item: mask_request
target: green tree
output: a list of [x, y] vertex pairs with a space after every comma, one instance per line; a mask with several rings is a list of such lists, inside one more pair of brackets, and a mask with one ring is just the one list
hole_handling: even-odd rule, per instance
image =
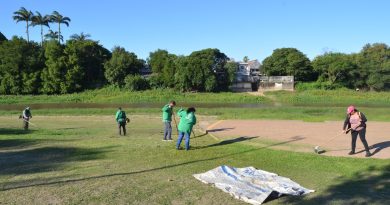
[[313, 60], [312, 65], [314, 69], [319, 75], [319, 81], [329, 82], [332, 84], [336, 83], [345, 86], [350, 87], [354, 87], [355, 83], [353, 80], [352, 75], [353, 71], [357, 69], [357, 65], [355, 64], [353, 59], [351, 55], [344, 54], [340, 53], [327, 53], [317, 57]]
[[79, 33], [81, 34], [74, 34], [70, 36], [71, 41], [72, 40], [82, 41], [91, 40], [89, 39], [91, 36], [90, 34], [86, 34], [83, 32]]
[[169, 58], [169, 54], [168, 51], [159, 49], [158, 50], [149, 54], [149, 58], [147, 60], [148, 64], [151, 68], [153, 73], [162, 73], [165, 65]]
[[39, 76], [41, 71], [44, 66], [44, 61], [43, 52], [41, 47], [35, 43], [29, 43], [25, 40], [14, 36], [11, 40], [2, 42], [0, 45], [0, 94], [37, 94], [40, 86], [40, 78]]
[[172, 54], [169, 54], [167, 58], [164, 66], [162, 72], [162, 79], [164, 83], [164, 86], [167, 87], [173, 88], [175, 85], [175, 81], [174, 77], [176, 70], [175, 59], [176, 61], [177, 56]]
[[194, 52], [184, 60], [179, 58], [176, 83], [178, 89], [187, 91], [190, 90], [194, 90], [212, 92], [228, 90], [229, 82], [227, 69], [225, 67], [226, 62], [228, 58], [225, 54], [221, 52], [217, 49], [206, 49]]
[[230, 86], [233, 82], [234, 82], [236, 74], [236, 72], [237, 72], [239, 68], [239, 64], [236, 62], [232, 61], [228, 61], [225, 66], [228, 72], [228, 77]]
[[42, 92], [48, 94], [55, 94], [59, 93], [64, 92], [66, 87], [65, 82], [65, 75], [67, 74], [66, 67], [66, 58], [64, 54], [64, 47], [54, 40], [50, 40], [44, 44], [45, 52], [45, 60], [46, 58], [45, 64], [46, 66], [42, 72], [41, 79], [42, 77]]
[[7, 39], [0, 31], [0, 45], [1, 43], [1, 42], [6, 41], [7, 41]]
[[104, 64], [111, 57], [111, 53], [96, 41], [90, 40], [81, 40], [83, 39], [73, 40], [74, 39], [67, 41], [64, 52], [66, 56], [66, 65], [68, 74], [67, 87], [67, 92], [72, 92], [87, 89], [97, 88], [103, 86], [105, 82], [104, 73]]
[[144, 61], [137, 58], [137, 57], [134, 53], [128, 52], [123, 48], [119, 47], [115, 47], [113, 50], [111, 59], [104, 64], [105, 72], [105, 76], [108, 82], [111, 84], [121, 87], [124, 85], [124, 80], [126, 76], [130, 74], [134, 75], [135, 74], [139, 74], [140, 69], [144, 66]]
[[390, 59], [390, 48], [386, 44], [380, 43], [376, 43], [374, 44], [369, 44], [365, 45], [356, 58], [359, 68], [359, 78], [365, 79], [365, 85], [371, 90], [384, 90], [389, 89], [388, 77], [389, 75], [389, 67], [388, 67]]
[[317, 76], [312, 67], [310, 61], [303, 53], [298, 50], [294, 48], [280, 48], [273, 51], [272, 55], [268, 57], [263, 60], [263, 69], [266, 74], [270, 76], [277, 76], [292, 75], [296, 81], [311, 81], [316, 80]]
[[49, 28], [50, 16], [48, 15], [42, 16], [40, 12], [36, 11], [36, 15], [33, 16], [31, 20], [32, 20], [31, 26], [32, 25], [33, 27], [38, 26], [40, 26], [41, 32], [41, 47], [43, 44], [44, 39], [43, 30], [43, 26], [45, 26]]
[[148, 60], [148, 63], [152, 70], [157, 81], [155, 82], [159, 81], [163, 82], [162, 85], [164, 87], [169, 87], [173, 88], [175, 86], [174, 75], [176, 71], [176, 68], [175, 61], [177, 58], [177, 56], [173, 54], [168, 53], [168, 51], [159, 49], [159, 50], [150, 53]]
[[68, 28], [69, 24], [70, 21], [71, 23], [71, 19], [68, 17], [66, 17], [62, 15], [57, 11], [54, 11], [51, 16], [51, 18], [50, 18], [52, 22], [57, 23], [58, 23], [58, 42], [60, 42], [64, 40], [60, 38], [61, 36], [61, 24], [65, 24]]
[[32, 20], [33, 14], [32, 12], [27, 10], [26, 8], [22, 7], [17, 11], [15, 12], [14, 13], [13, 19], [17, 22], [16, 23], [23, 21], [27, 22], [26, 23], [26, 28], [27, 42], [29, 42], [29, 26], [30, 26], [29, 22]]
[[141, 76], [137, 74], [138, 75], [128, 75], [126, 76], [124, 81], [125, 83], [124, 88], [131, 91], [138, 91], [145, 90], [150, 88], [149, 84], [147, 80]]
[[248, 56], [244, 56], [243, 61], [243, 62], [247, 63], [249, 60]]
[[48, 33], [44, 35], [45, 39], [51, 41], [49, 40], [54, 40], [61, 39], [59, 40], [63, 41], [63, 37], [62, 35], [58, 35], [60, 34], [56, 31], [54, 32], [53, 30], [49, 29]]
[[191, 77], [192, 76], [189, 67], [189, 58], [184, 56], [178, 56], [176, 60], [175, 61], [175, 65], [177, 69], [177, 71], [174, 76], [175, 80], [175, 87], [177, 90], [184, 91], [188, 91], [193, 90], [192, 82]]

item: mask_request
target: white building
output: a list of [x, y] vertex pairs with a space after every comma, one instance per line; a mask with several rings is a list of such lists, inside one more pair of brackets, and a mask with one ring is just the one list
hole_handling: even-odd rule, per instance
[[234, 91], [240, 92], [257, 91], [259, 86], [259, 81], [261, 73], [261, 65], [259, 61], [257, 60], [250, 60], [252, 61], [244, 62], [238, 62], [238, 69], [236, 72], [235, 82], [232, 84], [231, 89]]

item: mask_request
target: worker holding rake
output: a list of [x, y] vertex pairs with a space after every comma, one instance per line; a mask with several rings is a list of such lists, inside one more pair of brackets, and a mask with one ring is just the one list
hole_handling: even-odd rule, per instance
[[196, 124], [196, 120], [195, 111], [196, 111], [194, 107], [191, 107], [186, 110], [182, 109], [181, 108], [178, 112], [178, 116], [180, 117], [180, 120], [178, 128], [179, 133], [178, 140], [176, 145], [176, 149], [181, 149], [180, 147], [183, 137], [185, 137], [185, 149], [188, 151], [190, 147], [190, 137], [192, 130], [193, 126]]
[[176, 104], [176, 102], [172, 100], [162, 108], [163, 114], [164, 131], [164, 134], [163, 141], [172, 141], [172, 136], [171, 138], [172, 132], [172, 128], [171, 124], [172, 120], [173, 108]]
[[119, 131], [119, 135], [121, 135], [122, 128], [123, 130], [123, 134], [125, 137], [126, 133], [126, 125], [128, 121], [129, 123], [129, 120], [126, 115], [125, 111], [123, 111], [121, 107], [119, 107], [117, 112], [116, 113], [115, 118], [118, 124]]
[[350, 128], [352, 140], [351, 146], [351, 150], [348, 155], [352, 155], [355, 154], [356, 142], [358, 136], [359, 134], [360, 139], [362, 142], [365, 148], [366, 153], [365, 157], [370, 157], [371, 155], [368, 144], [365, 138], [366, 130], [366, 122], [367, 120], [364, 114], [358, 111], [355, 107], [351, 105], [347, 109], [347, 116], [344, 122], [343, 129], [345, 133], [349, 132], [346, 130], [348, 127], [348, 131]]
[[30, 107], [26, 107], [23, 111], [21, 117], [23, 120], [23, 126], [24, 130], [28, 130], [29, 126], [29, 121], [32, 117], [32, 116], [31, 112]]

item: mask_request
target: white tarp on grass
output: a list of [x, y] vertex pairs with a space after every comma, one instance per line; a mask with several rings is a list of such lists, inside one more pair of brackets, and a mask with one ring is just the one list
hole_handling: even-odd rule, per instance
[[282, 195], [290, 195], [299, 196], [314, 192], [314, 190], [310, 190], [303, 187], [288, 178], [282, 177], [276, 174], [253, 168], [255, 167], [236, 168], [223, 165], [204, 173], [192, 175], [197, 179], [207, 184], [211, 184], [236, 198], [255, 205], [262, 204], [272, 193], [272, 197], [279, 197]]

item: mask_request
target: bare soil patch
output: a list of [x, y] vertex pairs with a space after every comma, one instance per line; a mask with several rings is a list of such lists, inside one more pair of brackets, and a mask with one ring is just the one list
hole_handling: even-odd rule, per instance
[[[279, 149], [303, 152], [314, 152], [314, 146], [319, 146], [326, 151], [323, 155], [335, 156], [364, 157], [365, 153], [364, 148], [358, 137], [356, 154], [351, 156], [347, 154], [351, 148], [351, 138], [350, 134], [341, 134], [343, 122], [309, 122], [282, 120], [222, 120], [207, 124], [202, 124], [201, 127], [208, 130], [209, 133], [222, 140], [244, 137], [254, 138], [246, 141], [246, 143], [252, 143]], [[379, 158], [386, 159], [390, 158], [390, 122], [368, 122], [366, 138], [373, 154], [372, 158]]]

